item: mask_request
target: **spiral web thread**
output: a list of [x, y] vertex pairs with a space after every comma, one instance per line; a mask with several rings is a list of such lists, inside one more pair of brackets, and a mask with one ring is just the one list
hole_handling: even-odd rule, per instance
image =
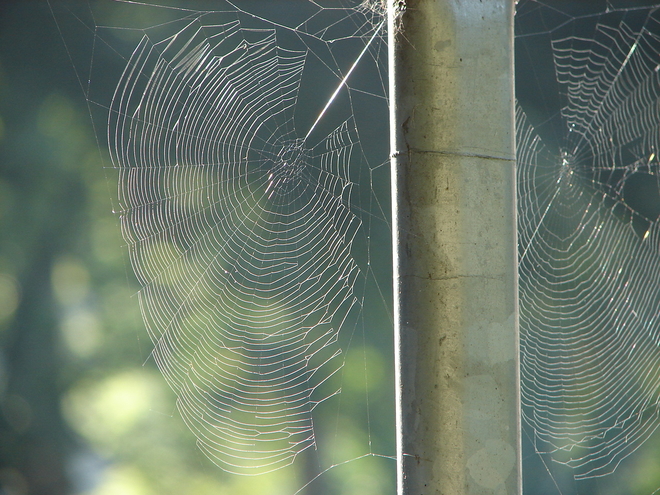
[[533, 429], [538, 451], [551, 453], [554, 460], [572, 467], [577, 480], [610, 473], [645, 441], [659, 426], [660, 372], [660, 228], [656, 208], [641, 203], [658, 201], [660, 162], [660, 17], [656, 11], [648, 10], [629, 21], [625, 11], [615, 11], [595, 19], [589, 36], [576, 32], [552, 40], [555, 73], [561, 99], [557, 138], [549, 131], [550, 119], [534, 127], [520, 104], [516, 110], [517, 135], [522, 402], [524, 419]]
[[[143, 318], [154, 345], [153, 358], [178, 397], [177, 407], [205, 455], [225, 471], [246, 475], [269, 472], [291, 464], [300, 453], [316, 446], [314, 411], [317, 406], [340, 391], [334, 378], [343, 362], [340, 332], [348, 332], [363, 301], [355, 282], [365, 277], [353, 255], [353, 241], [363, 222], [356, 207], [354, 174], [363, 157], [355, 121], [351, 114], [319, 139], [296, 128], [295, 118], [303, 72], [313, 51], [282, 48], [277, 29], [249, 28], [224, 13], [191, 12], [179, 21], [173, 34], [160, 38], [147, 30], [128, 61], [109, 108], [108, 143], [113, 166], [119, 171], [119, 198], [122, 231], [129, 248], [133, 268], [143, 288], [139, 295]], [[375, 14], [364, 16], [363, 9], [327, 9], [338, 15], [334, 25], [312, 34], [302, 28], [316, 23], [317, 11], [296, 29], [287, 29], [309, 42], [330, 45], [338, 23], [351, 21], [351, 37], [365, 36], [365, 45], [373, 39]]]

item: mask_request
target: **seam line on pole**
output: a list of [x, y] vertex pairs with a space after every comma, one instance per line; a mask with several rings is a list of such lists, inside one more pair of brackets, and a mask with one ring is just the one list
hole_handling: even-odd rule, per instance
[[411, 153], [432, 154], [436, 154], [448, 156], [473, 157], [475, 158], [488, 159], [503, 161], [516, 161], [516, 157], [509, 157], [472, 153], [464, 153], [451, 151], [424, 150], [420, 149], [410, 148], [409, 151], [399, 151], [391, 154], [389, 158], [395, 158], [408, 155]]
[[405, 275], [401, 278], [405, 278], [409, 277], [423, 280], [440, 281], [455, 280], [468, 278], [472, 278], [492, 280], [500, 280], [502, 277], [485, 276], [481, 275], [460, 275], [440, 277], [435, 277], [430, 274], [426, 276], [412, 274], [410, 275]]

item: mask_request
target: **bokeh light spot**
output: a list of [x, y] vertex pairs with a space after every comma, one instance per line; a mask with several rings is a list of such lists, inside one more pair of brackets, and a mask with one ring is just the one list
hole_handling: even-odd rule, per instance
[[79, 310], [67, 315], [60, 324], [60, 328], [62, 339], [68, 350], [78, 357], [83, 358], [87, 358], [95, 353], [102, 341], [102, 335], [101, 324], [96, 314], [92, 312], [84, 310]]
[[66, 306], [81, 303], [88, 294], [89, 290], [90, 275], [85, 266], [80, 261], [66, 257], [60, 259], [54, 264], [51, 274], [51, 283], [55, 297], [62, 304]]

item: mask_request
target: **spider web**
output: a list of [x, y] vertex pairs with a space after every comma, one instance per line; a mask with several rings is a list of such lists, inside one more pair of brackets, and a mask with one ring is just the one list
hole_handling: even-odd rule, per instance
[[[519, 103], [516, 109], [518, 184], [521, 361], [523, 418], [533, 431], [534, 448], [571, 467], [576, 480], [608, 474], [649, 438], [659, 425], [660, 373], [660, 292], [659, 170], [660, 136], [659, 100], [660, 96], [660, 17], [655, 9], [610, 6], [604, 13], [579, 4], [562, 11], [538, 1], [520, 2], [516, 16], [518, 61], [516, 87]], [[553, 64], [534, 63], [545, 56]]]
[[[290, 465], [305, 451], [318, 452], [317, 473], [359, 457], [381, 455], [372, 444], [369, 395], [363, 390], [361, 417], [368, 439], [348, 456], [338, 454], [337, 440], [325, 440], [341, 429], [345, 408], [338, 396], [344, 386], [354, 387], [343, 367], [350, 353], [362, 353], [362, 373], [367, 381], [368, 338], [389, 342], [391, 322], [389, 296], [390, 262], [388, 176], [382, 117], [387, 114], [383, 15], [377, 2], [304, 2], [216, 2], [210, 11], [207, 1], [197, 10], [189, 3], [162, 5], [126, 1], [126, 9], [147, 9], [149, 24], [127, 16], [117, 25], [94, 24], [94, 47], [89, 68], [92, 84], [84, 83], [85, 68], [77, 71], [99, 134], [100, 149], [107, 142], [111, 165], [118, 175], [118, 212], [133, 271], [142, 288], [138, 295], [143, 319], [153, 345], [151, 356], [177, 396], [177, 408], [204, 455], [226, 472], [245, 475], [262, 474]], [[112, 88], [97, 82], [99, 52], [108, 49], [120, 56], [122, 70]], [[388, 262], [372, 266], [373, 241]]]

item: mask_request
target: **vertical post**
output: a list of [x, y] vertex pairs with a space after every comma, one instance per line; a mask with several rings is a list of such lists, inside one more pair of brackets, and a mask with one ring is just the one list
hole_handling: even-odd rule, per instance
[[395, 336], [396, 340], [399, 495], [521, 494], [515, 185], [513, 57], [513, 0], [390, 0], [390, 46], [393, 197], [394, 211]]

